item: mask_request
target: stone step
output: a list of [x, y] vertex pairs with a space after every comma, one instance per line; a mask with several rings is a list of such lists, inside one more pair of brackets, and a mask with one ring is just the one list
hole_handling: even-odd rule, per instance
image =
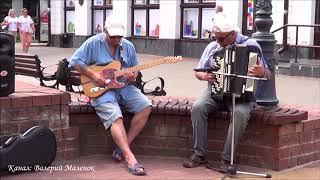
[[279, 61], [276, 69], [277, 73], [285, 75], [294, 76], [300, 76], [307, 77], [320, 78], [320, 60], [318, 59], [298, 59], [298, 63], [295, 63], [293, 58], [289, 61], [291, 62]]

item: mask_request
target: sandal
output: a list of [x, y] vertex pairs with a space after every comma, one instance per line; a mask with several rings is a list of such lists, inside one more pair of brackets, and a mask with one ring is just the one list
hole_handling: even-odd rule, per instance
[[[128, 172], [134, 175], [138, 175], [143, 176], [141, 175], [146, 175], [146, 171], [143, 165], [144, 164], [139, 163], [135, 163], [133, 167], [129, 167], [127, 164]], [[139, 171], [139, 169], [144, 169], [141, 171]]]
[[117, 146], [113, 152], [112, 156], [115, 161], [120, 162], [121, 162], [124, 157], [124, 156], [120, 148], [118, 147]]
[[205, 157], [201, 156], [198, 156], [194, 154], [191, 156], [190, 157], [190, 158], [184, 161], [183, 166], [186, 168], [193, 168], [198, 166], [202, 164], [206, 164], [208, 162]]

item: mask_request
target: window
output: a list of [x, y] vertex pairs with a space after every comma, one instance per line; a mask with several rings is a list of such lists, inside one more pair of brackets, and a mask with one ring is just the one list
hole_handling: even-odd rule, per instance
[[97, 34], [103, 32], [104, 28], [104, 25], [105, 21], [108, 17], [108, 16], [112, 14], [112, 0], [93, 0], [92, 3], [92, 34]]
[[155, 37], [155, 38], [159, 37], [160, 21], [160, 19], [159, 0], [133, 0], [132, 11], [132, 36], [149, 37]]
[[182, 25], [181, 26], [181, 38], [188, 39], [208, 39], [213, 25], [213, 19], [215, 12], [215, 10], [216, 0], [182, 0], [181, 7], [181, 14], [182, 12], [181, 21]]
[[66, 33], [74, 33], [75, 31], [75, 19], [76, 21], [75, 16], [75, 0], [65, 0], [65, 30]]

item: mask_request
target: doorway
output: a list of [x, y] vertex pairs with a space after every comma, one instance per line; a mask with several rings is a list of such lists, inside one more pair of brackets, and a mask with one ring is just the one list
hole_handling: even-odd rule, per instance
[[[318, 0], [316, 0], [316, 4], [315, 17], [315, 24], [316, 24], [320, 25], [320, 1]], [[319, 46], [320, 46], [320, 27], [315, 27], [314, 34], [314, 45]], [[316, 59], [320, 59], [320, 48], [315, 48], [315, 57]]]
[[50, 4], [50, 0], [23, 0], [23, 7], [28, 9], [29, 14], [32, 19], [33, 19], [36, 31], [33, 37], [33, 42], [44, 43], [48, 43], [50, 38], [50, 10], [49, 12]]

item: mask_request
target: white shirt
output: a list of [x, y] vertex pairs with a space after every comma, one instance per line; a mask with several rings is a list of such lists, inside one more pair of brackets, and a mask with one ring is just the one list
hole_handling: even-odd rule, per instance
[[4, 20], [8, 22], [8, 30], [11, 31], [17, 31], [17, 24], [19, 20], [17, 17], [13, 18], [9, 16], [6, 16]]
[[32, 24], [34, 23], [30, 16], [28, 15], [26, 19], [24, 16], [21, 16], [19, 17], [20, 29], [21, 32], [29, 32], [29, 27], [31, 27], [31, 23]]

